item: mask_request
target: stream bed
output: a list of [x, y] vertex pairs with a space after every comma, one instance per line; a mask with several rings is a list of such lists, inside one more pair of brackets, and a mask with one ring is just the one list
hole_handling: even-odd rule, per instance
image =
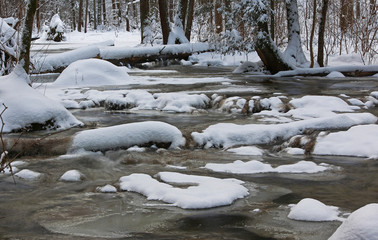
[[[262, 156], [250, 156], [234, 154], [223, 149], [198, 147], [190, 141], [190, 133], [199, 132], [216, 123], [231, 123], [240, 124], [259, 123], [260, 116], [211, 109], [189, 113], [175, 113], [163, 111], [143, 110], [109, 111], [100, 106], [88, 109], [76, 109], [71, 111], [86, 126], [56, 133], [42, 131], [23, 134], [19, 146], [29, 148], [18, 160], [24, 161], [27, 168], [43, 174], [38, 180], [30, 181], [7, 175], [0, 175], [0, 239], [202, 239], [300, 239], [315, 240], [328, 239], [341, 223], [337, 221], [325, 222], [309, 222], [290, 220], [287, 216], [290, 210], [289, 204], [295, 204], [303, 198], [314, 198], [326, 204], [339, 207], [344, 216], [369, 203], [378, 202], [378, 161], [357, 157], [294, 155], [276, 151], [273, 144], [258, 146], [265, 151]], [[348, 96], [361, 99], [378, 87], [378, 78], [342, 78], [338, 79], [301, 77], [279, 78], [231, 74], [232, 69], [227, 67], [168, 66], [147, 71], [130, 72], [131, 77], [151, 80], [150, 84], [110, 86], [105, 90], [124, 89], [144, 89], [150, 92], [183, 92], [193, 94], [203, 93], [210, 97], [214, 93], [227, 97], [237, 96], [242, 97], [269, 97], [278, 95], [292, 98], [310, 95]], [[108, 184], [118, 187], [120, 177], [136, 173], [144, 173], [152, 176], [165, 171], [220, 178], [234, 178], [244, 181], [243, 186], [248, 189], [249, 195], [227, 206], [198, 210], [188, 210], [168, 205], [164, 202], [147, 200], [144, 196], [133, 192], [99, 193], [96, 188]], [[124, 149], [80, 154], [68, 154], [73, 134], [83, 130], [149, 120], [166, 122], [179, 128], [189, 143], [181, 149], [168, 150], [151, 147], [142, 152], [128, 151]], [[274, 165], [289, 164], [304, 160], [336, 166], [328, 171], [317, 173], [270, 173], [248, 174], [216, 173], [203, 167], [208, 163], [229, 163], [237, 160], [257, 160]], [[154, 78], [224, 78], [229, 79], [224, 81], [188, 84], [154, 83]], [[86, 176], [79, 182], [64, 182], [59, 180], [63, 173], [72, 169], [78, 170]], [[33, 144], [33, 139], [47, 137], [37, 146]], [[366, 110], [378, 116], [377, 107]], [[55, 80], [44, 75], [42, 82]], [[17, 134], [12, 133], [4, 137], [16, 138]], [[38, 76], [34, 76], [34, 81], [38, 83]]]

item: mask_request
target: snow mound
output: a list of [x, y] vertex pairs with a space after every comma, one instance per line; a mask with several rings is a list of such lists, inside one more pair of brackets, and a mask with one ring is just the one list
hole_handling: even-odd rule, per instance
[[15, 176], [16, 176], [23, 179], [28, 180], [35, 180], [39, 178], [42, 174], [28, 169], [24, 169], [20, 171], [15, 174]]
[[353, 156], [374, 158], [378, 158], [378, 125], [364, 125], [362, 126], [356, 126], [352, 127], [348, 130], [329, 134], [325, 136], [318, 137], [314, 150], [313, 154], [324, 155], [336, 155]]
[[346, 113], [344, 114], [337, 114], [331, 117], [315, 118], [293, 122], [280, 124], [254, 124], [240, 125], [229, 123], [221, 123], [210, 126], [201, 133], [195, 132], [192, 133], [192, 137], [197, 144], [206, 148], [214, 147], [223, 148], [228, 148], [233, 146], [242, 145], [268, 144], [280, 139], [285, 140], [300, 134], [307, 129], [317, 130], [347, 128], [355, 125], [366, 124], [372, 124], [376, 122], [378, 118], [369, 113]]
[[117, 191], [117, 189], [113, 186], [108, 184], [102, 187], [98, 187], [97, 186], [96, 191], [103, 193], [116, 193]]
[[59, 86], [70, 87], [75, 86], [79, 87], [88, 86], [116, 85], [129, 84], [129, 77], [126, 67], [118, 67], [107, 61], [98, 59], [87, 59], [85, 60], [79, 60], [69, 65], [61, 74], [52, 85], [55, 86]]
[[343, 78], [345, 77], [341, 72], [335, 71], [333, 71], [326, 76], [328, 78]]
[[353, 212], [341, 225], [329, 239], [330, 240], [350, 240], [365, 239], [374, 240], [378, 239], [378, 204], [376, 203], [365, 205], [365, 206]]
[[202, 94], [198, 95], [196, 94], [192, 95], [180, 93], [157, 93], [153, 95], [157, 100], [157, 109], [165, 111], [178, 112], [191, 112], [197, 108], [201, 109], [205, 108], [209, 104], [210, 100], [206, 95]]
[[263, 150], [257, 147], [253, 146], [243, 146], [245, 147], [233, 148], [229, 149], [226, 151], [231, 152], [240, 155], [247, 155], [262, 156], [264, 152]]
[[[153, 178], [149, 175], [143, 174], [133, 174], [126, 176], [120, 178], [120, 190], [136, 192], [146, 196], [148, 200], [159, 200], [184, 209], [199, 209], [210, 208], [232, 204], [237, 199], [243, 198], [249, 194], [248, 189], [241, 185], [245, 182], [235, 179], [222, 179], [204, 176], [189, 175], [172, 172], [159, 172], [156, 177], [162, 181], [161, 182]], [[174, 187], [168, 183], [186, 185], [192, 185], [186, 188]]]
[[[46, 129], [65, 129], [82, 124], [68, 111], [60, 104], [46, 97], [28, 85], [30, 81], [29, 77], [25, 72], [19, 64], [10, 75], [0, 77], [0, 105], [4, 104], [9, 108], [3, 113], [4, 125], [4, 132], [9, 132], [26, 128], [33, 130], [36, 124], [41, 125], [39, 128]], [[0, 110], [4, 109], [0, 106]]]
[[296, 118], [303, 119], [319, 117], [333, 116], [337, 114], [334, 112], [353, 112], [354, 110], [360, 108], [353, 106], [349, 106], [345, 101], [340, 98], [332, 96], [304, 96], [304, 97], [292, 100], [288, 103], [296, 109], [289, 110], [287, 114], [291, 115]]
[[305, 154], [305, 150], [300, 148], [296, 148], [288, 147], [289, 148], [285, 148], [284, 151], [285, 152], [288, 154], [293, 155], [301, 155]]
[[112, 149], [127, 148], [137, 145], [144, 145], [152, 143], [158, 143], [169, 144], [171, 148], [176, 148], [185, 144], [185, 140], [182, 135], [181, 131], [172, 125], [163, 122], [151, 121], [142, 122], [126, 124], [103, 128], [83, 131], [77, 134], [74, 138], [72, 148], [75, 149], [83, 149], [91, 151], [104, 151]]
[[73, 182], [79, 182], [83, 180], [84, 176], [80, 171], [76, 170], [70, 170], [66, 172], [60, 177], [61, 182], [62, 181]]
[[338, 217], [339, 213], [338, 208], [333, 206], [328, 206], [321, 202], [315, 199], [307, 198], [303, 199], [295, 205], [292, 205], [290, 212], [287, 217], [294, 220], [305, 221], [329, 221], [342, 220]]
[[325, 171], [329, 168], [325, 166], [318, 165], [313, 162], [307, 161], [301, 161], [294, 164], [282, 165], [275, 168], [269, 164], [263, 163], [259, 161], [254, 160], [246, 162], [239, 160], [237, 160], [232, 163], [222, 164], [209, 163], [205, 165], [205, 168], [209, 169], [216, 172], [224, 172], [238, 174], [243, 174], [266, 173], [313, 173]]

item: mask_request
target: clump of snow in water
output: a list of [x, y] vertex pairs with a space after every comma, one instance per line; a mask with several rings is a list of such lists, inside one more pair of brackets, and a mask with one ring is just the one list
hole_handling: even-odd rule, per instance
[[28, 85], [30, 82], [29, 76], [26, 74], [21, 65], [17, 65], [13, 72], [6, 76], [0, 77], [0, 109], [3, 109], [1, 105], [4, 104], [9, 108], [3, 113], [4, 125], [4, 132], [11, 132], [11, 131], [29, 127], [34, 123], [42, 124], [43, 125], [50, 122], [46, 128], [59, 129], [65, 129], [82, 124], [68, 111], [60, 104], [46, 97]]
[[132, 152], [145, 152], [146, 150], [146, 148], [142, 147], [135, 146], [128, 148], [127, 151]]
[[116, 187], [113, 186], [109, 184], [106, 185], [102, 187], [98, 187], [97, 186], [96, 191], [103, 193], [116, 193], [117, 191]]
[[[133, 174], [126, 176], [120, 178], [120, 190], [136, 192], [146, 196], [148, 200], [159, 200], [184, 209], [198, 209], [211, 208], [221, 206], [230, 205], [237, 199], [243, 198], [249, 194], [248, 189], [241, 185], [245, 182], [235, 179], [222, 179], [204, 176], [189, 175], [172, 172], [160, 172], [155, 176], [163, 182], [161, 182], [146, 174]], [[186, 188], [174, 187], [168, 183], [175, 184], [193, 185]]]
[[367, 239], [371, 240], [378, 239], [378, 203], [373, 203], [364, 206], [359, 209], [355, 211], [346, 219], [329, 239], [330, 240], [350, 240], [363, 239]]
[[332, 96], [305, 96], [300, 98], [291, 100], [289, 104], [296, 108], [287, 112], [288, 115], [291, 115], [296, 118], [303, 119], [321, 117], [334, 116], [337, 114], [334, 112], [352, 112], [356, 109], [360, 109], [359, 107], [353, 106], [349, 106], [345, 101], [340, 98]]
[[239, 125], [231, 123], [221, 123], [210, 126], [201, 133], [195, 132], [191, 134], [193, 139], [198, 145], [202, 145], [206, 148], [214, 147], [223, 148], [227, 148], [239, 145], [245, 145], [268, 144], [280, 139], [285, 140], [300, 134], [307, 129], [317, 130], [347, 128], [355, 125], [366, 124], [374, 124], [378, 118], [369, 113], [346, 113], [344, 114], [338, 114], [332, 117], [328, 117], [309, 119], [288, 123], [267, 125], [265, 124], [255, 124]]
[[326, 76], [328, 78], [343, 78], [345, 77], [341, 72], [335, 71], [333, 71]]
[[358, 106], [365, 106], [365, 105], [361, 100], [354, 98], [349, 98], [351, 99], [347, 99], [347, 100], [351, 105]]
[[378, 125], [363, 125], [361, 126], [355, 126], [346, 131], [342, 131], [334, 133], [331, 133], [325, 136], [319, 136], [316, 143], [313, 154], [324, 155], [340, 155], [353, 156], [374, 158], [378, 158]]
[[70, 170], [66, 172], [60, 177], [61, 182], [62, 181], [75, 182], [79, 182], [83, 180], [84, 178], [84, 176], [80, 171], [76, 170]]
[[15, 176], [16, 176], [23, 179], [28, 180], [35, 180], [39, 178], [42, 174], [28, 169], [24, 169], [20, 171], [15, 174]]
[[205, 167], [206, 168], [216, 172], [224, 172], [238, 174], [243, 174], [266, 173], [314, 173], [321, 172], [329, 169], [329, 166], [325, 164], [318, 165], [313, 162], [307, 161], [301, 161], [294, 164], [282, 165], [275, 168], [271, 165], [254, 160], [246, 162], [239, 160], [237, 160], [232, 163], [221, 164], [211, 163], [206, 164]]
[[226, 151], [231, 152], [240, 155], [247, 155], [258, 156], [262, 156], [264, 152], [263, 150], [257, 147], [253, 146], [243, 146], [245, 147], [233, 148], [229, 149]]
[[163, 122], [153, 121], [149, 121], [145, 122], [142, 122], [126, 124], [103, 128], [81, 131], [74, 137], [72, 147], [74, 149], [82, 149], [93, 151], [106, 150], [122, 148], [126, 148], [137, 145], [142, 145], [150, 143], [165, 143], [170, 144], [170, 148], [176, 148], [185, 144], [185, 139], [182, 134], [181, 131], [174, 126]]
[[288, 218], [295, 220], [304, 221], [333, 221], [337, 220], [339, 221], [344, 220], [338, 217], [339, 213], [338, 207], [328, 206], [321, 202], [315, 199], [310, 198], [306, 198], [295, 204], [291, 205], [291, 209], [289, 215], [288, 213]]
[[79, 60], [69, 65], [60, 75], [52, 85], [54, 86], [75, 87], [91, 86], [114, 85], [119, 85], [131, 83], [128, 75], [126, 67], [118, 67], [107, 61], [98, 59], [87, 59], [85, 60]]
[[254, 62], [244, 61], [246, 62], [242, 62], [232, 73], [237, 74], [248, 72], [248, 74], [255, 74], [259, 75], [267, 73], [266, 72], [265, 68], [264, 70], [264, 65], [261, 61], [259, 62]]
[[294, 155], [301, 155], [305, 154], [305, 150], [300, 148], [296, 148], [288, 147], [289, 148], [285, 148], [283, 151], [287, 153], [287, 154]]

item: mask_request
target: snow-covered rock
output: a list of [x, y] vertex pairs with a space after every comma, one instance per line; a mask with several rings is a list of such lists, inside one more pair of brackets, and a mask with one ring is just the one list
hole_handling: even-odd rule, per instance
[[84, 178], [84, 176], [80, 171], [76, 170], [70, 170], [66, 172], [60, 177], [61, 182], [62, 181], [73, 182], [79, 182], [83, 180]]
[[117, 189], [113, 186], [108, 184], [102, 187], [98, 187], [97, 186], [96, 191], [103, 193], [116, 193], [117, 191]]
[[28, 180], [35, 180], [39, 178], [42, 174], [28, 169], [24, 169], [20, 171], [15, 174], [15, 176], [16, 176], [23, 179]]
[[169, 144], [169, 148], [176, 148], [185, 144], [185, 139], [182, 134], [181, 131], [174, 126], [163, 122], [151, 121], [142, 122], [119, 125], [115, 126], [83, 131], [78, 133], [74, 138], [72, 146], [73, 149], [82, 149], [93, 151], [102, 151], [121, 148], [128, 148], [137, 145], [143, 145], [151, 143], [158, 143]]
[[341, 72], [335, 71], [333, 71], [326, 76], [328, 78], [343, 78], [345, 77]]
[[352, 127], [346, 131], [342, 131], [328, 134], [328, 135], [318, 137], [313, 153], [320, 155], [338, 155], [353, 156], [374, 158], [378, 158], [378, 125], [372, 124], [368, 125], [356, 126]]
[[240, 155], [247, 155], [262, 156], [264, 152], [263, 150], [255, 146], [245, 146], [243, 147], [233, 148], [226, 150], [229, 152], [231, 152]]
[[65, 129], [82, 124], [68, 111], [60, 104], [46, 97], [28, 85], [30, 82], [29, 76], [26, 74], [21, 65], [17, 65], [13, 72], [6, 76], [0, 77], [0, 110], [4, 109], [3, 108], [2, 104], [4, 104], [9, 108], [3, 113], [4, 125], [4, 132], [9, 132], [26, 128], [32, 129], [38, 125], [38, 128], [47, 129]]
[[114, 85], [119, 85], [131, 83], [128, 75], [126, 67], [118, 67], [107, 61], [98, 59], [86, 59], [84, 60], [79, 60], [69, 65], [61, 74], [52, 85], [62, 87], [76, 87], [91, 86]]
[[231, 123], [221, 123], [210, 126], [201, 133], [195, 132], [192, 133], [192, 137], [197, 144], [206, 148], [214, 147], [223, 148], [228, 148], [233, 146], [242, 145], [268, 144], [280, 139], [285, 140], [302, 133], [307, 129], [330, 129], [334, 129], [347, 128], [355, 125], [366, 124], [374, 124], [378, 118], [369, 113], [347, 113], [343, 114], [336, 114], [335, 116], [310, 119], [280, 124], [255, 124], [239, 125]]
[[352, 213], [341, 225], [329, 239], [330, 240], [356, 240], [360, 239], [373, 240], [378, 240], [378, 203], [373, 203], [364, 206], [357, 210]]
[[315, 173], [325, 171], [330, 167], [323, 164], [318, 165], [313, 162], [307, 161], [301, 161], [294, 164], [282, 165], [275, 168], [271, 165], [254, 160], [246, 162], [239, 160], [237, 160], [232, 163], [221, 164], [211, 163], [206, 164], [205, 167], [206, 168], [216, 172], [223, 172], [239, 174], [269, 173]]
[[306, 198], [294, 205], [291, 205], [291, 209], [289, 215], [288, 213], [288, 218], [301, 221], [329, 221], [342, 220], [338, 216], [340, 212], [337, 207], [332, 206], [328, 206], [321, 202], [315, 199], [310, 198]]
[[[248, 189], [241, 185], [245, 182], [235, 179], [222, 179], [204, 176], [189, 175], [172, 172], [160, 172], [155, 176], [163, 182], [161, 182], [146, 174], [133, 174], [126, 176], [120, 178], [120, 190], [136, 192], [146, 196], [148, 200], [159, 200], [184, 209], [199, 209], [210, 208], [232, 204], [237, 199], [243, 198], [249, 194]], [[192, 186], [186, 188], [174, 187], [168, 183], [190, 185]]]

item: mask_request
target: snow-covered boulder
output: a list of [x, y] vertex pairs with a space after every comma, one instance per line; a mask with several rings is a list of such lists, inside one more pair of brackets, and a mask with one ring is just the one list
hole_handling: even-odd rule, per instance
[[58, 14], [55, 14], [52, 18], [50, 22], [50, 23], [47, 34], [47, 40], [52, 40], [58, 42], [64, 40], [64, 31], [65, 27], [63, 22], [60, 18]]
[[53, 86], [66, 87], [76, 87], [91, 86], [114, 85], [119, 85], [126, 84], [130, 83], [129, 78], [126, 67], [118, 67], [107, 61], [98, 59], [87, 59], [85, 60], [79, 60], [69, 65], [61, 74], [56, 80], [53, 84]]
[[69, 170], [62, 175], [59, 180], [63, 181], [72, 182], [79, 182], [83, 180], [84, 178], [84, 176], [80, 171], [76, 170]]
[[28, 76], [19, 64], [10, 75], [0, 77], [0, 110], [3, 109], [2, 103], [8, 108], [3, 115], [4, 123], [4, 132], [18, 131], [25, 128], [28, 130], [51, 129], [65, 129], [82, 124], [68, 111], [60, 104], [48, 98], [29, 86], [30, 80]]
[[[248, 189], [241, 185], [245, 182], [235, 179], [221, 179], [212, 177], [204, 176], [189, 175], [172, 172], [159, 172], [156, 177], [163, 182], [159, 181], [146, 174], [133, 174], [126, 176], [120, 178], [120, 188], [124, 191], [130, 191], [139, 193], [147, 197], [148, 200], [159, 200], [184, 209], [199, 209], [210, 208], [232, 204], [237, 199], [243, 198], [249, 194]], [[190, 185], [192, 186], [184, 188], [171, 186], [170, 184], [180, 184]]]
[[240, 155], [247, 155], [258, 156], [262, 156], [264, 152], [265, 151], [255, 146], [242, 146], [244, 147], [233, 148], [226, 150], [229, 152], [231, 152]]
[[335, 71], [333, 71], [326, 76], [328, 78], [343, 78], [345, 77], [341, 72]]
[[167, 123], [154, 121], [132, 123], [84, 131], [78, 133], [74, 138], [72, 148], [75, 149], [83, 149], [91, 151], [104, 151], [112, 149], [127, 148], [137, 145], [143, 145], [156, 144], [172, 148], [176, 148], [185, 144], [185, 139], [179, 129]]
[[102, 187], [97, 187], [96, 190], [97, 192], [106, 193], [116, 193], [117, 191], [116, 187], [113, 186], [109, 184], [106, 185]]
[[378, 240], [378, 204], [376, 203], [365, 205], [365, 206], [353, 212], [341, 225], [329, 239], [330, 240], [362, 240], [360, 239], [369, 240]]
[[288, 213], [288, 218], [295, 220], [304, 221], [332, 221], [338, 220], [342, 219], [338, 217], [339, 211], [337, 207], [332, 206], [328, 206], [321, 202], [315, 199], [308, 198], [303, 199], [295, 205], [291, 205], [291, 209], [289, 215]]
[[23, 179], [28, 180], [36, 180], [40, 177], [41, 177], [42, 174], [28, 169], [24, 169], [20, 171], [15, 174], [15, 176], [16, 176]]
[[364, 125], [351, 127], [349, 130], [332, 133], [324, 136], [323, 135], [318, 137], [313, 153], [320, 155], [336, 155], [353, 156], [374, 158], [378, 158], [378, 125], [374, 124], [369, 125]]

